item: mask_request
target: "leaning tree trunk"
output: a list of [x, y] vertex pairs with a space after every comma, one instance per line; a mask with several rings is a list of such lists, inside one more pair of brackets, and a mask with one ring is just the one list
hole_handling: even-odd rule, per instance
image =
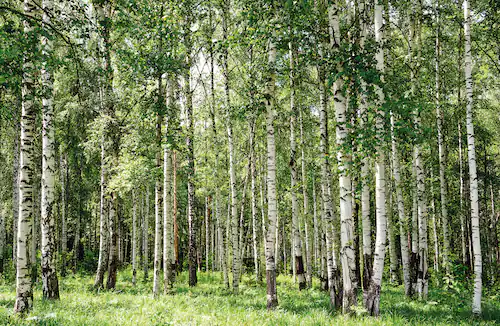
[[268, 49], [268, 67], [265, 96], [266, 116], [267, 144], [267, 162], [268, 212], [268, 224], [266, 236], [265, 254], [266, 258], [266, 276], [267, 298], [267, 310], [275, 309], [278, 305], [276, 281], [275, 246], [276, 239], [277, 221], [276, 169], [276, 151], [274, 123], [275, 107], [274, 108], [275, 100], [275, 75], [276, 47], [272, 40], [269, 40]]
[[[41, 73], [42, 77], [43, 95], [42, 101], [43, 105], [42, 153], [42, 176], [41, 221], [42, 239], [41, 243], [42, 265], [43, 299], [59, 299], [59, 289], [56, 266], [55, 219], [54, 215], [55, 211], [54, 189], [55, 177], [55, 148], [53, 118], [53, 84], [50, 70], [48, 60], [52, 52], [52, 41], [46, 36], [42, 36], [42, 48], [43, 64]], [[50, 24], [50, 18], [49, 14], [52, 10], [52, 0], [45, 0], [42, 2], [43, 14], [43, 24]]]
[[[19, 191], [19, 212], [17, 240], [16, 293], [16, 299], [14, 307], [14, 312], [24, 314], [31, 310], [33, 302], [33, 295], [31, 273], [29, 243], [30, 245], [32, 234], [33, 212], [33, 170], [32, 166], [33, 162], [33, 133], [35, 125], [36, 110], [33, 102], [34, 94], [34, 71], [35, 67], [31, 61], [31, 54], [28, 50], [23, 56], [22, 97], [21, 130], [20, 145], [20, 168]], [[23, 21], [25, 38], [27, 39], [34, 31], [31, 21], [27, 19]], [[24, 14], [31, 15], [35, 10], [34, 3], [28, 0], [24, 0]]]
[[464, 0], [463, 4], [464, 10], [464, 24], [465, 46], [465, 70], [466, 92], [467, 105], [466, 106], [466, 119], [469, 169], [470, 187], [472, 242], [474, 261], [474, 291], [472, 309], [473, 314], [477, 315], [481, 314], [482, 278], [482, 263], [480, 237], [478, 191], [477, 170], [476, 163], [475, 144], [473, 118], [473, 92], [472, 69], [471, 42], [470, 27], [471, 21], [469, 5], [469, 0]]
[[306, 283], [302, 251], [302, 242], [299, 228], [299, 224], [297, 194], [297, 178], [296, 155], [296, 150], [295, 129], [298, 112], [295, 103], [295, 85], [294, 66], [295, 54], [292, 42], [289, 42], [290, 68], [290, 106], [291, 110], [290, 123], [290, 152], [291, 189], [292, 209], [292, 228], [293, 250], [293, 254], [295, 265], [294, 269], [299, 285], [299, 290], [305, 289]]
[[[380, 108], [384, 102], [384, 94], [382, 89], [377, 85], [375, 89], [378, 98], [377, 105], [378, 109], [376, 121], [376, 126], [377, 142], [376, 146], [377, 156], [375, 160], [375, 177], [376, 181], [375, 194], [376, 199], [375, 203], [376, 207], [376, 237], [373, 270], [372, 275], [364, 301], [365, 307], [371, 315], [378, 316], [380, 309], [380, 295], [386, 245], [387, 231], [386, 211], [385, 174], [385, 153], [383, 148], [384, 116], [384, 111]], [[377, 68], [379, 72], [383, 73], [385, 68], [384, 59], [384, 55], [382, 46], [384, 41], [383, 36], [383, 18], [382, 20], [383, 5], [379, 2], [375, 3], [374, 20], [375, 40], [378, 46], [378, 49], [376, 54]]]

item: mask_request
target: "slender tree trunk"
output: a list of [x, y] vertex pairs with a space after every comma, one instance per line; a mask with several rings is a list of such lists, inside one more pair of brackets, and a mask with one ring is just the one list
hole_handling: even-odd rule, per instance
[[[171, 152], [169, 148], [168, 140], [170, 139], [169, 121], [170, 117], [165, 118], [165, 131], [166, 143], [164, 147], [164, 287], [165, 293], [173, 293], [173, 287], [175, 280], [175, 263], [174, 240], [174, 224], [172, 210], [172, 206], [171, 167]], [[169, 112], [176, 112], [175, 99], [175, 90], [177, 83], [175, 76], [169, 81], [167, 99], [168, 100]]]
[[327, 269], [327, 277], [330, 296], [330, 305], [335, 308], [340, 307], [341, 303], [338, 297], [340, 289], [335, 286], [339, 283], [336, 258], [334, 245], [335, 237], [332, 231], [333, 225], [333, 206], [331, 194], [331, 178], [329, 158], [328, 131], [328, 118], [327, 114], [328, 108], [328, 102], [326, 84], [323, 70], [320, 73], [320, 100], [321, 104], [320, 111], [320, 149], [323, 157], [321, 167], [321, 187], [323, 228], [326, 236], [326, 253], [325, 253]]
[[267, 296], [267, 309], [272, 310], [278, 306], [276, 279], [275, 247], [277, 224], [277, 217], [276, 172], [276, 150], [274, 125], [275, 107], [275, 77], [276, 47], [272, 40], [269, 40], [268, 47], [268, 72], [267, 72], [265, 97], [266, 115], [267, 147], [267, 164], [268, 224], [266, 238], [265, 254], [266, 258], [266, 274]]
[[6, 250], [5, 251], [6, 245], [6, 219], [7, 215], [4, 208], [0, 206], [0, 273], [3, 274], [4, 272], [4, 262]]
[[[98, 265], [94, 284], [94, 288], [99, 289], [103, 287], [104, 274], [108, 265], [109, 251], [108, 226], [109, 214], [108, 216], [109, 203], [106, 197], [106, 178], [105, 153], [104, 144], [101, 144], [101, 169], [100, 192], [100, 231], [99, 252]], [[65, 206], [63, 200], [62, 229], [62, 244], [63, 242], [62, 256], [65, 257], [66, 243], [65, 216]], [[64, 201], [65, 196], [64, 191], [62, 196]], [[62, 184], [65, 184], [64, 179]]]
[[[160, 173], [158, 173], [155, 186], [155, 227], [154, 264], [153, 287], [153, 294], [156, 299], [160, 294], [161, 267], [162, 259], [162, 217], [163, 201], [162, 182]], [[162, 135], [161, 128], [163, 121], [163, 117], [161, 113], [157, 111], [156, 118], [156, 167], [158, 171], [162, 168]], [[163, 103], [162, 84], [162, 78], [159, 74], [158, 81], [158, 90], [159, 104]]]
[[107, 290], [114, 289], [116, 284], [116, 279], [118, 260], [118, 236], [117, 232], [118, 228], [118, 211], [116, 193], [112, 191], [109, 206], [109, 223], [108, 221], [109, 229], [109, 250], [108, 273], [108, 277], [106, 285]]
[[[377, 139], [377, 143], [376, 147], [377, 155], [375, 162], [375, 172], [376, 186], [375, 191], [376, 203], [376, 237], [373, 270], [367, 293], [364, 299], [365, 307], [371, 315], [378, 316], [379, 314], [381, 284], [384, 266], [385, 248], [387, 233], [386, 208], [385, 177], [385, 153], [382, 145], [384, 128], [384, 112], [379, 108], [385, 103], [383, 90], [376, 85], [376, 93], [378, 97], [377, 105], [378, 109], [376, 121]], [[383, 18], [382, 20], [383, 5], [379, 2], [375, 3], [374, 18], [375, 40], [378, 46], [378, 49], [376, 54], [377, 68], [379, 72], [383, 73], [385, 68], [384, 59], [384, 54], [382, 46], [384, 41], [383, 34]]]
[[209, 197], [205, 197], [205, 271], [209, 272], [209, 264], [210, 244], [210, 214]]
[[386, 184], [387, 202], [387, 228], [389, 244], [390, 268], [390, 282], [393, 284], [399, 284], [399, 273], [398, 268], [399, 264], [396, 247], [396, 238], [394, 230], [394, 224], [393, 196], [392, 184], [390, 179]]
[[433, 234], [434, 254], [434, 270], [439, 273], [439, 264], [440, 266], [439, 257], [440, 253], [437, 227], [436, 218], [436, 210], [435, 205], [434, 192], [433, 179], [434, 179], [432, 167], [430, 168], [431, 176], [430, 182], [431, 210], [431, 222], [433, 230]]
[[443, 134], [443, 123], [444, 119], [442, 110], [441, 110], [440, 87], [440, 34], [439, 25], [440, 27], [439, 14], [439, 0], [437, 0], [437, 5], [436, 12], [437, 20], [436, 24], [437, 28], [436, 33], [435, 51], [436, 59], [435, 67], [436, 73], [436, 83], [435, 87], [436, 95], [435, 101], [436, 105], [437, 131], [438, 135], [439, 167], [440, 186], [441, 206], [442, 229], [443, 235], [443, 263], [447, 275], [450, 275], [449, 249], [450, 245], [449, 239], [448, 228], [449, 220], [448, 222], [447, 197], [447, 186], [445, 173], [446, 161], [446, 151]]
[[137, 274], [137, 265], [136, 261], [137, 251], [137, 202], [135, 189], [132, 189], [132, 239], [131, 243], [132, 247], [131, 249], [132, 253], [131, 262], [132, 260], [132, 275], [133, 273], [132, 282], [134, 287], [136, 286]]
[[[31, 263], [29, 247], [32, 235], [33, 211], [33, 170], [32, 166], [33, 162], [33, 133], [35, 125], [35, 120], [36, 112], [33, 101], [34, 97], [34, 71], [35, 67], [31, 61], [30, 52], [23, 53], [22, 99], [21, 127], [20, 146], [20, 168], [19, 191], [19, 213], [17, 235], [16, 298], [14, 309], [14, 313], [24, 314], [32, 309], [33, 301], [33, 295], [31, 273]], [[30, 34], [34, 32], [31, 21], [27, 19], [23, 21], [25, 39], [28, 39]], [[34, 5], [30, 0], [24, 0], [24, 13], [31, 16], [35, 10]]]
[[[313, 242], [314, 252], [314, 269], [318, 270], [318, 259], [321, 259], [320, 248], [319, 222], [317, 216], [317, 201], [316, 190], [315, 179], [313, 176], [312, 181], [312, 187], [313, 209], [313, 238], [314, 244]], [[312, 280], [312, 276], [311, 274], [311, 278]]]
[[[356, 256], [354, 249], [354, 228], [352, 214], [352, 183], [351, 176], [348, 169], [351, 161], [351, 155], [346, 149], [348, 133], [347, 124], [347, 107], [346, 98], [343, 91], [344, 85], [343, 77], [338, 77], [334, 83], [334, 102], [336, 121], [336, 140], [338, 148], [337, 155], [339, 174], [339, 195], [340, 203], [341, 241], [340, 245], [343, 287], [342, 306], [344, 313], [349, 313], [352, 306], [357, 304]], [[340, 30], [336, 3], [331, 7], [333, 11], [330, 15], [330, 27], [333, 31], [333, 37], [331, 41], [335, 49], [340, 48]], [[342, 65], [337, 65], [337, 71], [342, 72]]]
[[[313, 272], [312, 251], [310, 246], [309, 231], [309, 206], [307, 190], [307, 186], [308, 182], [306, 173], [307, 165], [306, 167], [305, 150], [305, 139], [303, 127], [303, 113], [301, 108], [299, 108], [299, 114], [301, 145], [301, 186], [303, 198], [303, 214], [302, 214], [304, 226], [305, 236], [305, 244], [307, 267], [306, 280], [308, 289], [312, 287], [312, 276]], [[316, 254], [315, 257], [316, 260]]]
[[[370, 196], [369, 177], [370, 163], [368, 155], [363, 152], [361, 160], [361, 209], [362, 231], [363, 253], [363, 290], [366, 294], [371, 277], [373, 257], [372, 256], [372, 242], [371, 237], [372, 231], [370, 215]], [[368, 100], [366, 94], [366, 82], [361, 81], [361, 85], [362, 91], [360, 97], [360, 125], [362, 129], [366, 128], [368, 124], [368, 112], [367, 114]], [[363, 0], [359, 2], [360, 9], [360, 45], [361, 51], [364, 51], [368, 25], [366, 21], [367, 17]]]
[[[195, 199], [194, 170], [195, 166], [194, 157], [194, 133], [193, 96], [191, 86], [191, 74], [190, 70], [192, 65], [192, 44], [190, 32], [188, 31], [185, 35], [184, 41], [186, 49], [186, 63], [185, 82], [186, 110], [186, 120], [187, 132], [186, 141], [188, 166], [187, 167], [188, 201], [188, 239], [189, 285], [194, 287], [197, 283], [196, 258], [197, 253], [196, 244], [196, 233], [197, 227], [195, 219]], [[189, 30], [191, 26], [191, 17], [188, 17], [185, 23]]]
[[466, 112], [467, 139], [468, 149], [468, 157], [470, 184], [471, 217], [472, 239], [472, 243], [474, 259], [474, 291], [472, 307], [473, 314], [477, 315], [481, 314], [482, 278], [482, 263], [480, 237], [479, 212], [478, 193], [478, 187], [476, 161], [475, 144], [473, 118], [473, 91], [472, 68], [471, 41], [470, 29], [471, 21], [469, 4], [469, 0], [464, 0], [463, 4], [464, 12], [465, 57], [465, 67], [466, 97], [467, 101]]
[[[52, 41], [46, 36], [42, 36], [42, 55], [44, 59], [41, 73], [42, 77], [43, 95], [42, 104], [43, 102], [42, 157], [42, 186], [41, 221], [42, 239], [41, 243], [42, 263], [43, 299], [59, 299], [59, 288], [56, 267], [55, 218], [55, 202], [54, 198], [55, 168], [55, 136], [53, 122], [53, 83], [48, 61], [49, 57], [52, 52]], [[44, 10], [42, 19], [44, 24], [50, 24], [50, 18], [49, 14], [52, 10], [52, 0], [44, 0], [41, 5]]]
[[173, 173], [172, 177], [173, 189], [173, 205], [172, 209], [173, 216], [174, 248], [174, 252], [175, 262], [176, 266], [179, 266], [179, 238], [178, 234], [177, 211], [178, 204], [177, 199], [177, 167], [176, 152], [174, 149], [172, 157], [172, 165]]
[[256, 282], [260, 282], [262, 279], [262, 275], [260, 272], [259, 263], [259, 259], [260, 255], [258, 241], [258, 222], [257, 215], [256, 192], [256, 173], [255, 150], [255, 118], [250, 121], [250, 163], [251, 185], [251, 203], [252, 225], [252, 242], [254, 261], [254, 270], [255, 274]]
[[400, 239], [401, 255], [403, 271], [403, 278], [405, 290], [405, 294], [408, 298], [411, 295], [410, 264], [409, 259], [409, 251], [407, 237], [407, 232], [408, 218], [405, 211], [403, 194], [401, 186], [400, 165], [399, 151], [398, 148], [394, 131], [395, 121], [391, 111], [391, 127], [392, 149], [393, 173], [395, 185], [397, 205], [398, 212], [399, 226]]
[[142, 231], [143, 251], [143, 263], [144, 281], [145, 283], [148, 279], [149, 257], [149, 221], [150, 193], [149, 187], [150, 186], [146, 185], [146, 199], [145, 212], [143, 216], [143, 224], [142, 222], [143, 227]]
[[[61, 235], [61, 276], [66, 276], [66, 266], [67, 244], [67, 222], [66, 217], [68, 209], [68, 194], [67, 189], [68, 171], [67, 154], [65, 153], [61, 155], [61, 169], [60, 173], [61, 183]], [[103, 185], [102, 174], [101, 177], [101, 196], [104, 196], [103, 190], [104, 184]], [[104, 272], [107, 266], [107, 254], [106, 256], [106, 261], [104, 267]], [[101, 160], [103, 160], [104, 151], [101, 154]], [[105, 231], [107, 232], [107, 221]], [[102, 288], [102, 280], [100, 283]], [[101, 168], [101, 175], [102, 173], [102, 166]]]
[[20, 205], [19, 200], [19, 193], [20, 185], [19, 187], [20, 175], [20, 132], [21, 128], [19, 119], [20, 115], [19, 109], [14, 109], [14, 115], [16, 120], [14, 127], [13, 158], [13, 162], [12, 197], [13, 231], [13, 253], [12, 258], [14, 269], [17, 265], [17, 241], [19, 213], [19, 209]]
[[292, 209], [292, 234], [294, 265], [295, 266], [294, 271], [298, 281], [299, 286], [299, 290], [305, 289], [306, 283], [303, 259], [302, 254], [302, 242], [299, 227], [299, 223], [297, 195], [297, 178], [296, 155], [296, 145], [295, 134], [296, 122], [298, 114], [295, 102], [295, 75], [294, 66], [295, 54], [292, 42], [289, 42], [290, 68], [290, 88], [291, 92], [290, 97], [290, 106], [291, 110], [290, 121], [290, 152], [291, 189]]

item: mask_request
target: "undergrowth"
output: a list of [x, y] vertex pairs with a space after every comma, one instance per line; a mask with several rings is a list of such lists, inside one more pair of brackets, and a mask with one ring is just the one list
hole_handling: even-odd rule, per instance
[[[151, 296], [152, 283], [140, 281], [133, 287], [131, 270], [127, 269], [119, 273], [116, 291], [103, 291], [95, 292], [92, 288], [93, 276], [88, 274], [69, 275], [60, 280], [61, 296], [60, 302], [44, 302], [41, 298], [41, 284], [37, 281], [34, 294], [35, 299], [33, 311], [23, 319], [12, 314], [15, 298], [15, 283], [12, 277], [0, 278], [0, 325], [199, 325], [412, 325], [494, 325], [500, 323], [500, 296], [493, 291], [486, 291], [483, 303], [483, 315], [481, 319], [474, 319], [471, 315], [470, 303], [471, 297], [470, 292], [438, 289], [430, 290], [428, 301], [409, 300], [404, 297], [403, 288], [383, 284], [381, 301], [381, 316], [377, 318], [367, 316], [361, 307], [356, 308], [354, 315], [346, 316], [330, 310], [327, 294], [319, 289], [319, 283], [310, 289], [299, 292], [291, 277], [280, 275], [278, 279], [278, 291], [279, 309], [270, 312], [266, 311], [266, 295], [265, 284], [258, 284], [246, 274], [240, 286], [240, 292], [237, 296], [222, 286], [222, 275], [218, 273], [198, 273], [199, 282], [196, 287], [190, 288], [187, 283], [187, 274], [179, 274], [174, 295], [163, 295], [156, 300]], [[137, 279], [142, 280], [143, 275], [139, 274]]]

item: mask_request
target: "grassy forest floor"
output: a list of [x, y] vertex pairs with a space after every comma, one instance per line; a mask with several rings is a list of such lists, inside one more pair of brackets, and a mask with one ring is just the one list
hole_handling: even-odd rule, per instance
[[278, 298], [280, 306], [276, 311], [270, 312], [266, 310], [266, 293], [265, 284], [258, 284], [252, 281], [249, 275], [245, 275], [240, 287], [241, 294], [235, 296], [221, 286], [221, 273], [198, 273], [199, 282], [197, 287], [189, 289], [186, 272], [179, 276], [175, 295], [161, 297], [155, 301], [151, 295], [152, 283], [139, 281], [135, 289], [132, 284], [131, 270], [127, 269], [119, 273], [116, 292], [105, 291], [98, 293], [92, 292], [93, 275], [69, 275], [61, 280], [61, 301], [54, 303], [41, 301], [41, 283], [36, 284], [34, 309], [25, 320], [12, 315], [15, 298], [15, 286], [11, 276], [8, 281], [0, 276], [0, 325], [213, 325], [409, 325], [493, 325], [500, 324], [500, 293], [495, 294], [486, 289], [483, 302], [483, 316], [481, 320], [472, 318], [470, 304], [471, 296], [469, 291], [448, 291], [431, 289], [428, 302], [411, 301], [404, 298], [402, 287], [395, 287], [384, 284], [382, 289], [381, 308], [381, 317], [375, 318], [365, 316], [361, 308], [355, 316], [345, 316], [329, 311], [327, 293], [319, 290], [317, 286], [312, 289], [299, 292], [293, 282], [292, 278], [282, 275], [278, 277]]

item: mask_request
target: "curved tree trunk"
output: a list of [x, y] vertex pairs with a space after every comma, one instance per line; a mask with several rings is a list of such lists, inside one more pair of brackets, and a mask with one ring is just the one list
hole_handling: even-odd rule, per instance
[[[54, 189], [55, 177], [55, 151], [53, 117], [54, 114], [52, 102], [53, 98], [53, 84], [49, 64], [47, 61], [52, 52], [52, 41], [46, 36], [42, 36], [42, 55], [44, 60], [41, 73], [42, 77], [43, 95], [42, 101], [43, 105], [42, 154], [42, 178], [41, 219], [42, 241], [41, 239], [43, 296], [46, 299], [59, 299], [59, 288], [56, 267], [55, 219], [54, 215], [55, 211]], [[50, 18], [49, 14], [52, 10], [52, 0], [44, 0], [42, 3], [43, 11], [43, 24], [50, 24]]]

